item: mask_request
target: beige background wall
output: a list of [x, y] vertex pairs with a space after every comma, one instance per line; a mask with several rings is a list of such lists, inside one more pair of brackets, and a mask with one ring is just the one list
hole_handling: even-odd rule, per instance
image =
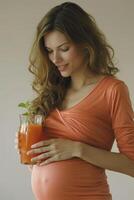
[[[25, 166], [19, 165], [18, 156], [14, 148], [14, 138], [18, 125], [18, 118], [19, 110], [16, 105], [21, 101], [31, 98], [32, 94], [31, 85], [31, 78], [32, 78], [27, 69], [28, 59], [28, 54], [32, 43], [36, 25], [43, 15], [52, 7], [65, 1], [59, 0], [0, 0], [0, 131], [0, 200], [33, 200], [34, 198], [31, 191], [30, 180], [30, 174]], [[100, 27], [105, 33], [109, 41], [115, 50], [117, 65], [120, 69], [119, 78], [123, 79], [128, 85], [133, 105], [134, 105], [134, 95], [133, 91], [134, 87], [134, 64], [133, 60], [134, 56], [134, 26], [133, 22], [134, 16], [134, 0], [75, 0], [74, 2], [78, 3], [87, 11], [95, 17]], [[130, 177], [113, 172], [107, 172], [109, 181], [113, 195], [113, 200], [134, 200], [134, 179]], [[115, 145], [113, 150], [117, 150]]]

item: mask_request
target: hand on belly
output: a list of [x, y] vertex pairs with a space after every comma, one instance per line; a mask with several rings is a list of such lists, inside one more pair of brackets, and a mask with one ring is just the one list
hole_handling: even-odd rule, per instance
[[80, 150], [80, 142], [75, 141], [67, 139], [59, 138], [53, 139], [45, 140], [35, 144], [31, 146], [32, 150], [28, 151], [28, 155], [31, 154], [36, 154], [40, 153], [41, 154], [37, 156], [33, 158], [32, 157], [32, 162], [35, 163], [39, 163], [37, 164], [41, 166], [52, 162], [53, 162], [65, 160], [70, 159], [74, 157], [78, 157]]

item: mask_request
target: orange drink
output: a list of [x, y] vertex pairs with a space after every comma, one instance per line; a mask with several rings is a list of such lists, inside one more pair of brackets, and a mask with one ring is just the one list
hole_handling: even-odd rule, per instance
[[31, 145], [35, 144], [36, 143], [46, 139], [45, 133], [43, 128], [43, 124], [44, 120], [42, 119], [44, 119], [42, 115], [33, 115], [29, 117], [28, 116], [20, 115], [20, 121], [19, 138], [19, 143], [20, 155], [20, 159], [22, 164], [34, 164], [31, 162], [31, 158], [32, 158], [36, 155], [27, 155], [27, 152], [31, 149]]

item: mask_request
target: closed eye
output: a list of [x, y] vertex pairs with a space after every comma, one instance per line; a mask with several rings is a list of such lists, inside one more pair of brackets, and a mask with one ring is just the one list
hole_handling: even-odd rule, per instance
[[64, 52], [69, 50], [69, 48], [63, 48], [65, 49], [61, 49], [63, 52], [64, 50]]
[[47, 53], [51, 53], [52, 51], [47, 48], [45, 48], [45, 50]]
[[[68, 51], [70, 49], [68, 48], [61, 48], [60, 50], [64, 52]], [[47, 53], [50, 54], [53, 52], [53, 51], [46, 48]]]

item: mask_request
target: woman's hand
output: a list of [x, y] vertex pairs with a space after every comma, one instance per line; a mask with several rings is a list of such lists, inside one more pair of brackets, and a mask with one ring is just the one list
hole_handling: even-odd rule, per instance
[[[78, 157], [79, 153], [79, 142], [74, 141], [67, 139], [59, 138], [55, 138], [57, 139], [51, 139], [43, 141], [40, 142], [33, 145], [32, 146], [33, 149], [28, 152], [28, 154], [32, 154], [41, 153], [41, 154], [33, 158], [32, 157], [32, 162], [35, 162], [39, 163], [41, 164], [37, 164], [41, 166], [52, 162], [65, 160], [70, 159], [73, 157]], [[44, 160], [46, 161], [43, 161]]]

